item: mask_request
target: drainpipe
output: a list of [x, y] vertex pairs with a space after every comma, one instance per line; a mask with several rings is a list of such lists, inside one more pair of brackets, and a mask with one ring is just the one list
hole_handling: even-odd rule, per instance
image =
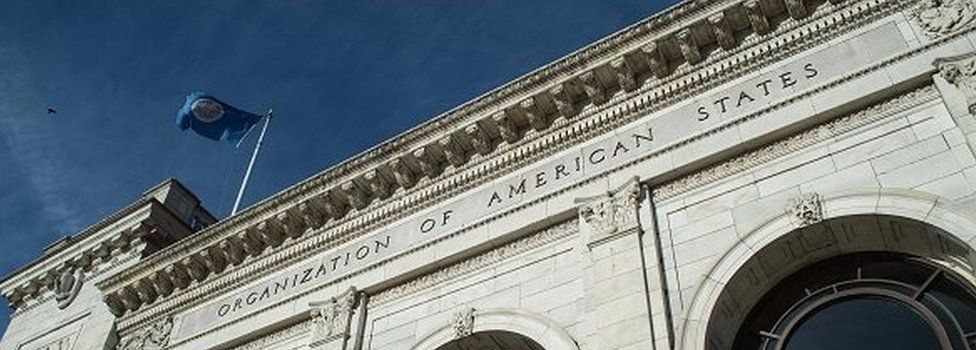
[[369, 298], [369, 295], [364, 292], [359, 292], [359, 302], [357, 314], [358, 314], [357, 329], [353, 350], [362, 350], [364, 343], [365, 334], [366, 326], [367, 306]]
[[[646, 194], [652, 221], [655, 252], [657, 259], [657, 265], [659, 281], [662, 290], [663, 310], [668, 338], [668, 349], [674, 349], [674, 327], [670, 299], [669, 287], [665, 265], [664, 256], [659, 221], [656, 208], [656, 204], [653, 197], [654, 188], [647, 184], [645, 194]], [[642, 262], [646, 265], [645, 256], [643, 253], [643, 231], [640, 239]], [[648, 306], [650, 312], [651, 306], [650, 293], [645, 283], [645, 288]], [[647, 268], [644, 269], [645, 282], [650, 278], [647, 274]], [[653, 318], [650, 321], [652, 329], [652, 337], [654, 337]], [[652, 343], [655, 349], [657, 348], [652, 339]]]

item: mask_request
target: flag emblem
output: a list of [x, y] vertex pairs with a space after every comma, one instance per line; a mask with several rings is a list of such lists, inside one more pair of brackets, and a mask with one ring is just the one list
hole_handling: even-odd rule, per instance
[[195, 117], [199, 120], [206, 123], [211, 123], [220, 119], [224, 113], [223, 107], [217, 102], [213, 100], [205, 98], [201, 98], [193, 102], [191, 109]]

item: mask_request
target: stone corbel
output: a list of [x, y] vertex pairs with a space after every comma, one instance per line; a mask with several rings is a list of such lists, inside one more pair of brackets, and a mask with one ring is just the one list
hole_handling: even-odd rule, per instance
[[575, 107], [574, 102], [567, 88], [563, 84], [559, 84], [552, 87], [548, 91], [552, 98], [557, 108], [557, 110], [562, 117], [569, 118], [575, 114]]
[[620, 57], [610, 62], [610, 65], [616, 74], [619, 85], [626, 91], [632, 91], [636, 89], [638, 84], [635, 78], [636, 75], [626, 58]]
[[358, 301], [358, 293], [355, 287], [350, 287], [347, 291], [340, 295], [323, 302], [314, 302], [309, 304], [313, 325], [310, 347], [316, 349], [341, 350], [346, 348], [347, 341], [350, 337], [350, 327], [354, 309]]
[[481, 155], [486, 155], [493, 150], [492, 140], [486, 131], [478, 124], [470, 124], [465, 129], [465, 133], [469, 138], [469, 142], [474, 150]]
[[369, 204], [370, 200], [366, 192], [362, 190], [358, 184], [351, 180], [344, 183], [340, 186], [341, 190], [345, 194], [347, 202], [353, 207], [357, 209], [363, 209]]
[[795, 19], [801, 19], [807, 17], [808, 13], [803, 0], [784, 0], [788, 12], [791, 17]]
[[549, 122], [545, 114], [536, 102], [535, 97], [530, 97], [523, 100], [518, 104], [530, 126], [537, 131], [542, 131], [549, 127]]
[[639, 179], [635, 177], [622, 186], [603, 195], [594, 197], [577, 199], [576, 202], [579, 206], [579, 213], [581, 220], [590, 230], [587, 246], [591, 248], [612, 239], [638, 230], [639, 226], [638, 217], [638, 206], [641, 195]]
[[390, 161], [388, 165], [394, 175], [396, 182], [402, 187], [408, 189], [413, 187], [413, 185], [417, 183], [417, 177], [412, 169], [407, 164], [404, 160], [397, 158]]
[[747, 0], [742, 3], [742, 5], [746, 12], [748, 20], [754, 32], [760, 35], [764, 35], [770, 32], [770, 25], [759, 0]]
[[519, 129], [506, 111], [502, 110], [495, 113], [491, 117], [496, 126], [500, 136], [506, 142], [510, 144], [517, 142], [521, 136], [519, 132]]
[[387, 198], [392, 194], [393, 190], [389, 181], [376, 169], [373, 169], [366, 172], [363, 176], [363, 180], [368, 186], [371, 193], [378, 198]]
[[732, 26], [731, 25], [723, 12], [718, 12], [708, 17], [708, 23], [712, 26], [713, 34], [719, 46], [725, 50], [729, 50], [735, 48], [735, 38]]
[[679, 48], [686, 61], [690, 64], [695, 64], [701, 62], [703, 58], [698, 42], [690, 28], [685, 28], [674, 34]]
[[596, 72], [592, 70], [586, 72], [578, 77], [582, 81], [585, 93], [593, 104], [602, 104], [608, 100], [605, 91], [605, 89]]

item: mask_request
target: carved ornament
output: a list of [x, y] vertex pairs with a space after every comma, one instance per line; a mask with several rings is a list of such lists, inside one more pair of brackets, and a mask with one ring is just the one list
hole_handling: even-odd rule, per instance
[[592, 230], [590, 244], [600, 242], [620, 233], [626, 232], [632, 229], [636, 229], [638, 224], [637, 215], [637, 205], [640, 198], [640, 188], [638, 179], [635, 177], [619, 188], [600, 196], [575, 200], [579, 205], [579, 216]]
[[916, 9], [914, 16], [922, 29], [931, 37], [936, 37], [943, 36], [955, 33], [967, 28], [976, 20], [976, 4], [970, 0], [922, 0]]
[[151, 350], [164, 349], [169, 343], [170, 337], [173, 327], [173, 321], [172, 317], [167, 317], [140, 330], [135, 333], [123, 338], [119, 345], [118, 349], [123, 350]]
[[823, 221], [823, 213], [819, 194], [815, 193], [805, 193], [791, 200], [787, 208], [787, 210], [793, 220], [799, 227], [803, 227], [815, 224]]
[[340, 339], [344, 340], [349, 337], [350, 322], [353, 310], [357, 302], [357, 291], [354, 287], [350, 287], [347, 291], [342, 294], [327, 301], [310, 303], [312, 322], [312, 346], [318, 345]]
[[55, 279], [53, 287], [55, 299], [60, 310], [67, 308], [79, 293], [84, 281], [84, 277], [82, 269], [78, 268], [70, 268], [61, 272], [61, 274]]
[[475, 308], [467, 308], [467, 309], [457, 312], [452, 319], [451, 324], [454, 331], [454, 339], [459, 339], [467, 337], [473, 334], [474, 324], [474, 318]]
[[976, 52], [967, 54], [944, 58], [936, 59], [933, 64], [939, 71], [939, 75], [947, 82], [953, 86], [965, 97], [968, 111], [972, 114], [976, 114]]

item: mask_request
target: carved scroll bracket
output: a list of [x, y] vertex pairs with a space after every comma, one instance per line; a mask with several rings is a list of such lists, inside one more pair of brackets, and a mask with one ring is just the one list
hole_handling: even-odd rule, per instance
[[638, 178], [634, 177], [624, 185], [603, 195], [587, 198], [582, 198], [575, 200], [579, 207], [579, 213], [581, 220], [590, 228], [590, 236], [587, 245], [592, 248], [594, 246], [618, 236], [637, 230], [639, 225], [638, 218], [638, 204], [641, 197], [640, 184]]
[[352, 315], [358, 301], [358, 293], [355, 287], [350, 287], [347, 291], [324, 302], [314, 302], [309, 304], [313, 323], [312, 332], [311, 348], [343, 349], [347, 340], [350, 336], [350, 328]]

